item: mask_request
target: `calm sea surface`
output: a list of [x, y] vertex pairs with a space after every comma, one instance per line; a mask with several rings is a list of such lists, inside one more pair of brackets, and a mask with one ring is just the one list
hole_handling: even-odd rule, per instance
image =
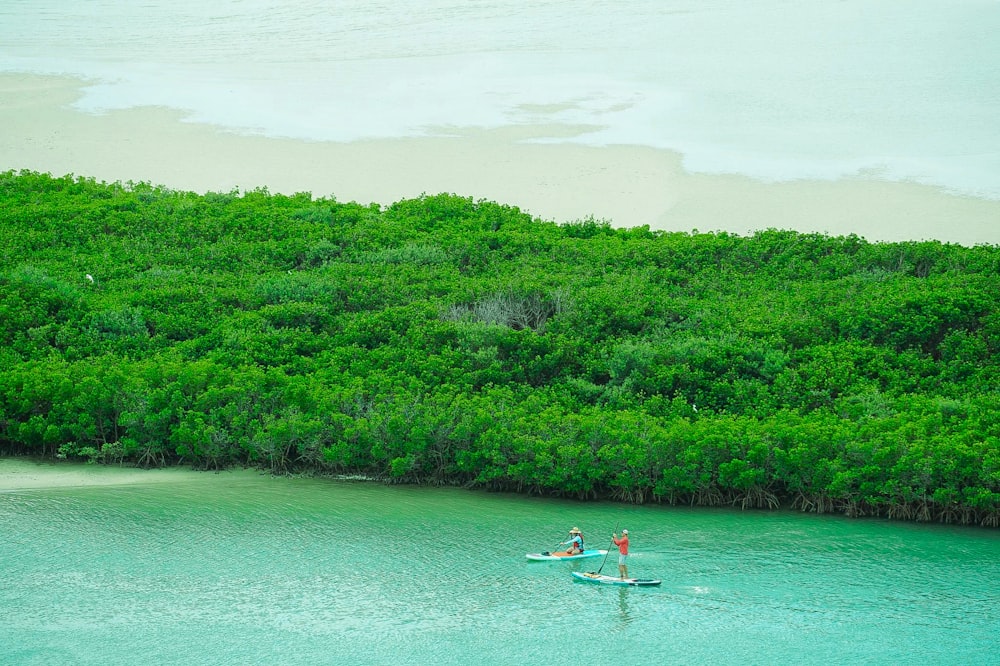
[[0, 5], [0, 72], [70, 74], [90, 81], [78, 108], [91, 113], [153, 104], [185, 110], [190, 120], [213, 123], [239, 132], [317, 140], [347, 141], [365, 138], [438, 135], [477, 128], [523, 125], [580, 126], [576, 136], [554, 131], [551, 140], [595, 144], [638, 144], [680, 151], [692, 171], [742, 173], [768, 180], [862, 175], [931, 183], [974, 195], [1000, 199], [1000, 3], [995, 0], [565, 0], [337, 0], [4, 0]]
[[[276, 479], [247, 472], [150, 485], [25, 490], [0, 494], [0, 664], [469, 664], [531, 664], [572, 662], [642, 664], [991, 664], [1000, 652], [1000, 532], [793, 514], [674, 509], [556, 501], [443, 489], [427, 489], [310, 479]], [[660, 588], [619, 589], [574, 582], [570, 570], [596, 570], [603, 561], [540, 563], [525, 560], [525, 552], [550, 549], [572, 525], [582, 527], [591, 546], [605, 547], [614, 526], [629, 528], [633, 538], [632, 575], [663, 579]]]

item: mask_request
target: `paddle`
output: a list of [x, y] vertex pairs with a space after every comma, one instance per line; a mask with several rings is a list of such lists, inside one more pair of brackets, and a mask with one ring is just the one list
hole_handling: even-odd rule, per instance
[[[599, 575], [603, 569], [609, 555], [614, 546], [614, 539], [612, 539], [611, 543], [603, 561], [601, 566], [596, 573]], [[617, 533], [619, 523], [617, 521], [614, 529], [614, 533]]]
[[552, 549], [552, 551], [544, 551], [540, 554], [547, 556], [548, 556], [552, 554], [552, 552], [559, 552], [559, 547], [563, 545], [565, 543], [563, 542], [558, 542]]

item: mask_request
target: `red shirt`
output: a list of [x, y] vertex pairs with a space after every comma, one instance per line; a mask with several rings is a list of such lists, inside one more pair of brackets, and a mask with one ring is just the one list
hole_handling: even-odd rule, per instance
[[620, 554], [624, 555], [628, 555], [629, 540], [627, 535], [622, 535], [621, 539], [615, 538], [613, 536], [613, 543], [619, 547]]

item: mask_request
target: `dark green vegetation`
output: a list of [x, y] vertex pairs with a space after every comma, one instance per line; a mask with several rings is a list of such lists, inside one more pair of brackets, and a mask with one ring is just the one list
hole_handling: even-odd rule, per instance
[[515, 208], [445, 194], [398, 202], [388, 208], [255, 192], [198, 195], [149, 186], [9, 172], [0, 175], [0, 452], [145, 465], [188, 464], [206, 469], [245, 464], [278, 470], [360, 474], [400, 482], [447, 483], [572, 497], [756, 507], [793, 506], [803, 510], [998, 525], [1000, 515], [1000, 247], [922, 243], [869, 243], [862, 239], [770, 230], [751, 236], [621, 230], [591, 220], [564, 225], [536, 221]]

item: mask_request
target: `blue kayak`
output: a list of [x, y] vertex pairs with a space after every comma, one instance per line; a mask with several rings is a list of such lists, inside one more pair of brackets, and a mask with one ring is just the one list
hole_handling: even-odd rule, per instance
[[575, 579], [588, 582], [600, 584], [623, 586], [657, 586], [661, 584], [661, 580], [657, 579], [638, 579], [634, 578], [622, 579], [618, 577], [609, 576], [591, 572], [579, 572], [573, 571], [572, 574]]
[[526, 554], [527, 559], [537, 561], [574, 560], [606, 555], [608, 550], [587, 549], [581, 553], [574, 555], [570, 555], [564, 552], [553, 552], [531, 553]]

